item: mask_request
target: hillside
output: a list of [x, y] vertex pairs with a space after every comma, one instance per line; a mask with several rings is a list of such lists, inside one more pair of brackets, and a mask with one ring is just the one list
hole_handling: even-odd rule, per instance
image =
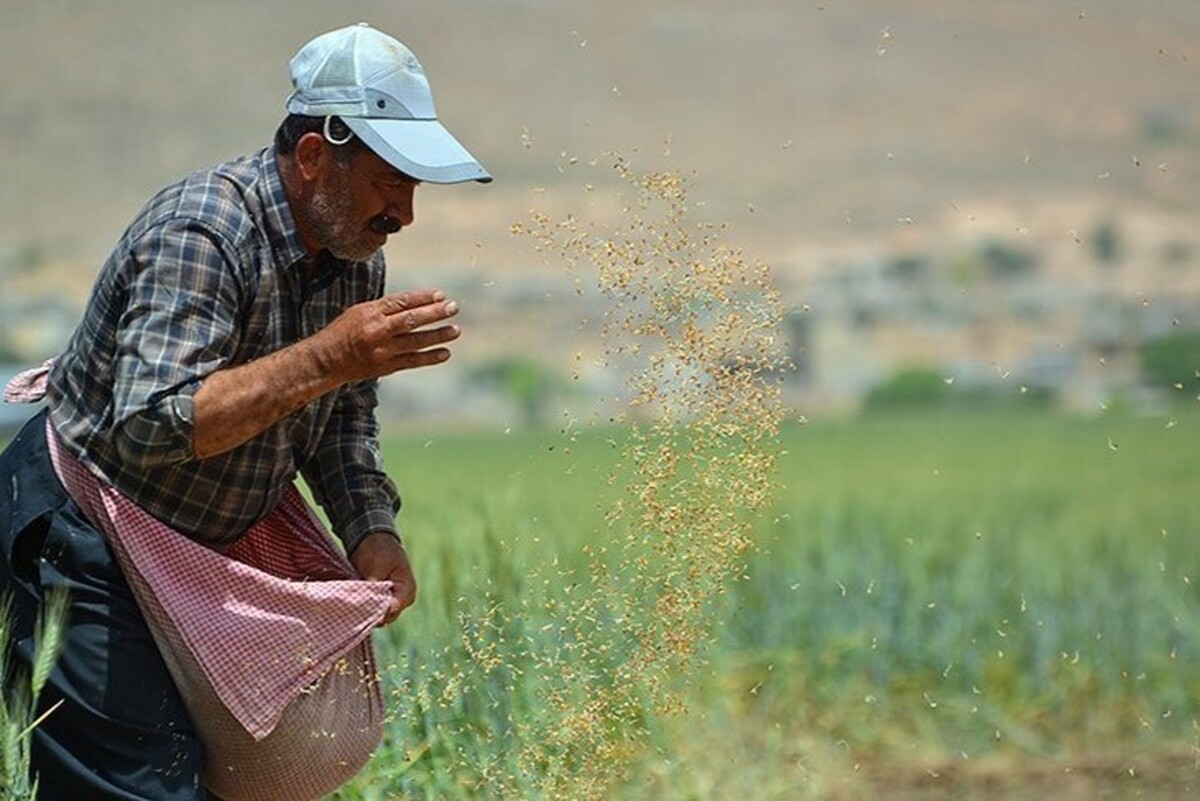
[[747, 246], [777, 262], [800, 242], [866, 235], [904, 219], [926, 220], [951, 204], [980, 198], [1100, 194], [1114, 201], [1194, 209], [1197, 154], [1200, 6], [1189, 0], [1080, 0], [1076, 2], [936, 0], [840, 2], [753, 0], [733, 6], [713, 0], [413, 2], [361, 2], [351, 11], [311, 0], [271, 6], [219, 0], [201, 4], [168, 4], [143, 0], [103, 3], [4, 0], [0, 30], [0, 125], [7, 181], [0, 197], [0, 248], [30, 249], [86, 264], [97, 261], [147, 193], [181, 173], [267, 142], [289, 89], [285, 64], [298, 45], [316, 32], [362, 18], [396, 34], [416, 50], [432, 78], [441, 114], [500, 178], [493, 186], [423, 190], [419, 226], [404, 235], [404, 262], [512, 267], [532, 261], [524, 243], [511, 243], [506, 228], [535, 201], [531, 190], [607, 180], [564, 167], [572, 155], [586, 161], [613, 150], [655, 161], [669, 139], [672, 166], [699, 172], [698, 193]]
[[[21, 363], [52, 354], [67, 334], [98, 265], [130, 216], [151, 192], [180, 174], [268, 143], [289, 90], [286, 61], [315, 33], [363, 18], [397, 35], [416, 51], [430, 74], [441, 116], [498, 178], [491, 186], [422, 187], [415, 225], [389, 243], [392, 286], [442, 285], [462, 301], [465, 336], [455, 352], [462, 369], [393, 384], [399, 409], [503, 416], [504, 403], [463, 385], [473, 369], [533, 356], [560, 374], [602, 346], [579, 322], [593, 313], [595, 299], [575, 294], [569, 277], [510, 229], [533, 209], [610, 222], [622, 205], [611, 153], [627, 156], [637, 171], [665, 167], [696, 175], [691, 197], [700, 218], [727, 224], [730, 243], [774, 266], [789, 305], [815, 309], [793, 346], [807, 370], [804, 403], [844, 404], [907, 363], [919, 362], [964, 375], [1040, 374], [1053, 365], [1052, 385], [1078, 387], [1082, 405], [1135, 386], [1137, 342], [1177, 325], [1194, 325], [1200, 260], [1196, 176], [1200, 169], [1200, 5], [1191, 0], [1010, 0], [1002, 4], [963, 0], [749, 0], [735, 6], [710, 0], [361, 2], [345, 7], [302, 0], [282, 6], [214, 0], [205, 4], [28, 2], [0, 0], [0, 124], [6, 180], [0, 200], [0, 344]], [[964, 297], [961, 277], [998, 241], [1043, 265], [1004, 298], [982, 283]], [[1108, 318], [1093, 313], [1098, 298], [1133, 327], [1121, 334], [1122, 370], [1089, 377]], [[1105, 227], [1121, 236], [1129, 258], [1118, 275], [1098, 272], [1089, 237]], [[894, 287], [889, 264], [928, 264], [927, 286]]]

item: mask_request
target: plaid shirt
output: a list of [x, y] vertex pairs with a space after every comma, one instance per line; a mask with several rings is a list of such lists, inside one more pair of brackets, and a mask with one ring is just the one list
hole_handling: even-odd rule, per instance
[[193, 398], [203, 379], [214, 371], [252, 361], [319, 331], [348, 306], [383, 294], [385, 266], [382, 253], [365, 263], [309, 258], [300, 244], [272, 149], [268, 149], [191, 175], [154, 196], [125, 233], [99, 275], [83, 319], [50, 372], [47, 400], [52, 422], [68, 450], [156, 518], [196, 540], [219, 544], [233, 541], [270, 512], [299, 473], [303, 476], [348, 551], [373, 530], [394, 532], [400, 501], [394, 484], [383, 471], [375, 414], [377, 381], [349, 385], [320, 397], [235, 449], [201, 460], [192, 449]]

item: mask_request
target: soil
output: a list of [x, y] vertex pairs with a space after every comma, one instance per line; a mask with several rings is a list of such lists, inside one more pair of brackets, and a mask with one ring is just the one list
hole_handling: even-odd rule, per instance
[[1012, 758], [922, 766], [891, 764], [874, 766], [866, 780], [873, 794], [868, 797], [893, 801], [967, 801], [971, 799], [986, 799], [990, 801], [1089, 801], [1108, 799], [1143, 799], [1147, 801], [1177, 801], [1200, 798], [1200, 747], [1192, 746], [1175, 750], [1135, 754], [1096, 754], [1068, 760], [1041, 760], [1017, 761]]

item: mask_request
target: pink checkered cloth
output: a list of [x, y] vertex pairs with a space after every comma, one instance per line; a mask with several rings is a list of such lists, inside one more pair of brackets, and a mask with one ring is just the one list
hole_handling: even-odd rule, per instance
[[[383, 734], [384, 711], [369, 632], [384, 618], [390, 599], [390, 583], [362, 581], [294, 486], [286, 493], [274, 511], [221, 553], [180, 534], [151, 516], [86, 468], [65, 449], [47, 420], [47, 437], [54, 467], [70, 495], [108, 539], [206, 746], [206, 785], [228, 801], [296, 801], [319, 798], [345, 783], [364, 765]], [[43, 395], [49, 363], [16, 377], [5, 390], [5, 401], [35, 401]]]
[[31, 403], [39, 401], [45, 395], [47, 379], [54, 360], [50, 358], [38, 367], [23, 371], [9, 381], [5, 387], [3, 396], [4, 402], [17, 403]]

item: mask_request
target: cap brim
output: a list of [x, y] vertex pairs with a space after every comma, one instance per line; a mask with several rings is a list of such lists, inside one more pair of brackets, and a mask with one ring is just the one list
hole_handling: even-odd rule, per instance
[[368, 119], [347, 116], [340, 119], [375, 153], [402, 172], [422, 181], [447, 184], [471, 181], [489, 182], [493, 179], [482, 166], [436, 119], [427, 120]]

